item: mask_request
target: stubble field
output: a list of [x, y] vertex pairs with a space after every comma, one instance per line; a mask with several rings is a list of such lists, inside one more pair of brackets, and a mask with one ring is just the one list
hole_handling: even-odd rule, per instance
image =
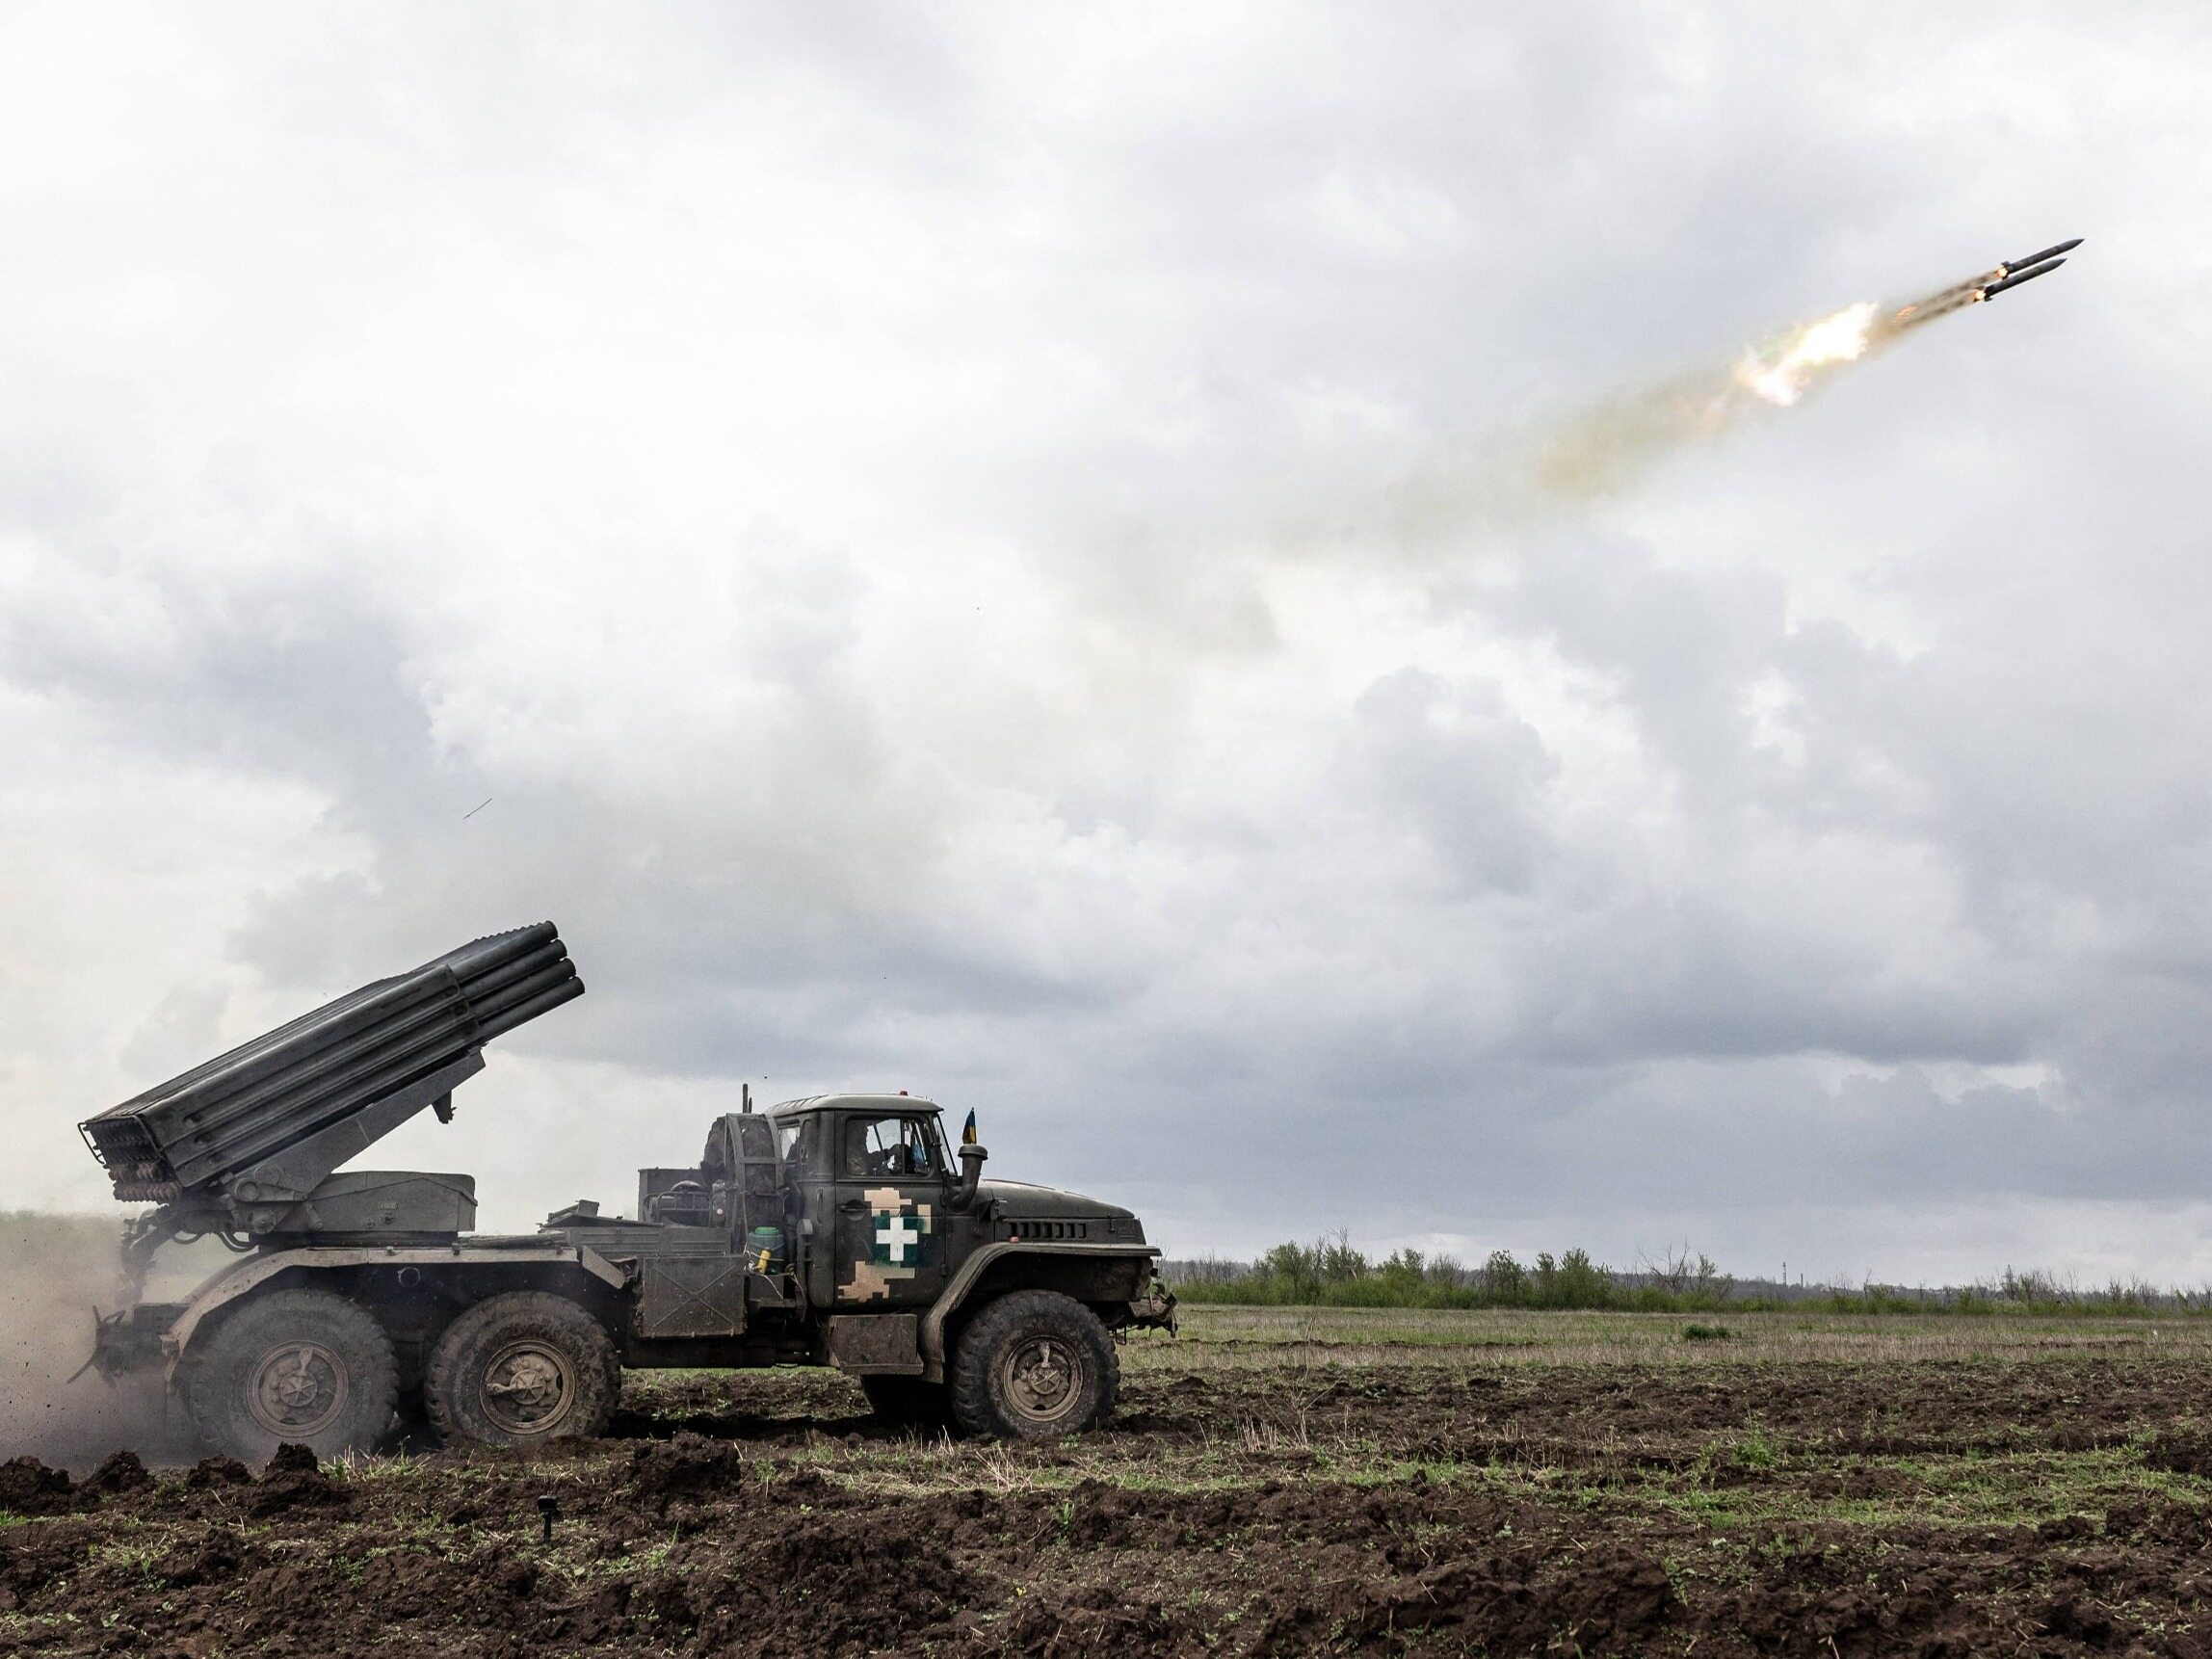
[[[25, 1462], [0, 1471], [0, 1652], [151, 1654], [1424, 1653], [2212, 1653], [2212, 1326], [2159, 1321], [1728, 1316], [1726, 1337], [1687, 1338], [1692, 1320], [1660, 1316], [1198, 1308], [1177, 1339], [1146, 1335], [1126, 1344], [1121, 1415], [1109, 1431], [1040, 1448], [903, 1438], [877, 1429], [851, 1382], [824, 1372], [634, 1374], [613, 1437], [547, 1458], [415, 1453], [330, 1468], [74, 1466], [67, 1489]], [[540, 1496], [560, 1501], [551, 1543], [541, 1539]]]

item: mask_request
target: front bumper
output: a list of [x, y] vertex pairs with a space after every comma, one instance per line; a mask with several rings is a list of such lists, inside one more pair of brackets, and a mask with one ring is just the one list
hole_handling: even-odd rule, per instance
[[1164, 1329], [1172, 1336], [1178, 1330], [1176, 1314], [1177, 1300], [1173, 1292], [1155, 1277], [1144, 1296], [1127, 1304], [1129, 1312], [1122, 1329]]

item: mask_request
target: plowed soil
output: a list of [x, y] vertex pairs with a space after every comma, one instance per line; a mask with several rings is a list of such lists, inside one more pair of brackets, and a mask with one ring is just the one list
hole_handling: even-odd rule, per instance
[[[1214, 1315], [1180, 1340], [1132, 1343], [1119, 1422], [1075, 1441], [1023, 1449], [900, 1436], [878, 1429], [848, 1381], [813, 1371], [632, 1378], [615, 1437], [542, 1457], [421, 1452], [325, 1467], [289, 1456], [257, 1472], [220, 1460], [149, 1471], [127, 1451], [69, 1476], [27, 1458], [0, 1467], [0, 1652], [151, 1654], [1430, 1653], [1924, 1654], [2212, 1653], [2212, 1361], [2196, 1333], [2098, 1325], [2022, 1348], [1957, 1340], [1837, 1356], [1826, 1336], [1681, 1346], [1672, 1324], [1612, 1346], [1548, 1341], [1542, 1325], [1467, 1326], [1462, 1341], [1377, 1325], [1346, 1341]], [[539, 1500], [558, 1502], [548, 1543]]]

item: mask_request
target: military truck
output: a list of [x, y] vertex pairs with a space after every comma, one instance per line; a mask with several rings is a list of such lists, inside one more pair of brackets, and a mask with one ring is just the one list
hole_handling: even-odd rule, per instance
[[[825, 1094], [753, 1111], [750, 1093], [711, 1123], [698, 1163], [640, 1170], [636, 1217], [617, 1218], [578, 1200], [525, 1236], [474, 1234], [475, 1182], [457, 1172], [339, 1171], [339, 1166], [427, 1108], [450, 1122], [458, 1087], [484, 1067], [485, 1042], [583, 993], [584, 986], [551, 922], [481, 939], [345, 997], [82, 1123], [121, 1201], [155, 1204], [125, 1230], [128, 1305], [97, 1318], [92, 1365], [110, 1378], [158, 1369], [211, 1445], [251, 1460], [292, 1441], [325, 1454], [377, 1446], [403, 1413], [421, 1413], [448, 1442], [526, 1446], [604, 1430], [625, 1368], [829, 1364], [854, 1375], [881, 1416], [1012, 1438], [1059, 1435], [1104, 1421], [1117, 1401], [1119, 1333], [1173, 1324], [1173, 1303], [1152, 1272], [1157, 1253], [1131, 1211], [1062, 1191], [980, 1177], [986, 1155], [970, 1116], [955, 1159], [935, 1103], [901, 1093]], [[208, 1237], [238, 1255], [179, 1303], [142, 1300], [153, 1253], [171, 1241]]]

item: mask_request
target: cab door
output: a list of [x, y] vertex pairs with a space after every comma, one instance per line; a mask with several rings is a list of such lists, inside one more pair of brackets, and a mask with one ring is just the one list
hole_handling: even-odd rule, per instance
[[948, 1188], [943, 1144], [935, 1116], [855, 1113], [843, 1115], [836, 1132], [836, 1309], [841, 1312], [915, 1310], [933, 1304], [946, 1284], [949, 1233], [944, 1202]]

